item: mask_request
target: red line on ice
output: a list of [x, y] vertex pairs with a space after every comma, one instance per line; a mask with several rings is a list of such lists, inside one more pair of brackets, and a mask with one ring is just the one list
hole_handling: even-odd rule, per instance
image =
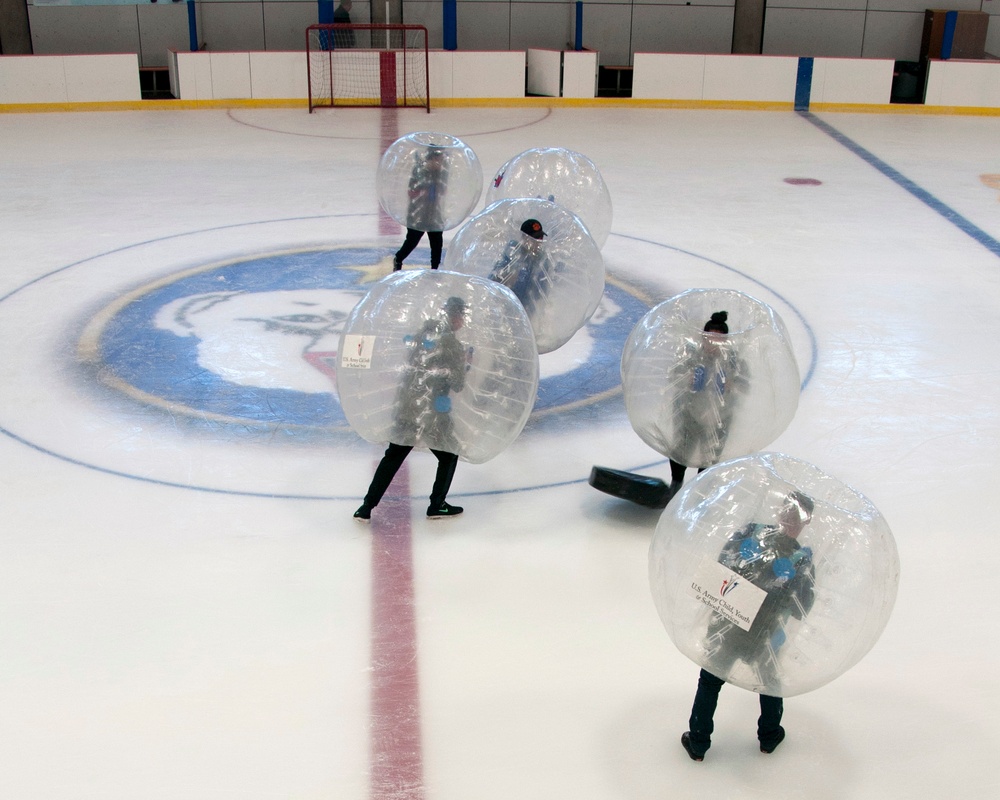
[[372, 519], [372, 619], [371, 642], [371, 800], [420, 800], [424, 797], [420, 727], [419, 690], [411, 521], [407, 466], [405, 461]]

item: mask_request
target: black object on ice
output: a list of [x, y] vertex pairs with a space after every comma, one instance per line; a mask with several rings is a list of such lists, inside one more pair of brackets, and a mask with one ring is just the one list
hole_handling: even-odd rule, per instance
[[658, 478], [645, 476], [635, 473], [597, 466], [593, 466], [588, 483], [600, 491], [650, 508], [661, 509], [666, 507], [674, 493], [671, 486]]

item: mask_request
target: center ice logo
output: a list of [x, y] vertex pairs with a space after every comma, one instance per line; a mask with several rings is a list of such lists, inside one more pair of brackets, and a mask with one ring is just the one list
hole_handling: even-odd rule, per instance
[[[196, 418], [243, 425], [331, 430], [348, 429], [336, 392], [337, 350], [345, 319], [371, 283], [385, 275], [386, 252], [373, 248], [346, 248], [271, 254], [191, 269], [142, 286], [105, 307], [86, 328], [78, 346], [83, 361], [94, 366], [103, 382], [137, 400]], [[619, 390], [619, 363], [623, 342], [637, 320], [648, 310], [648, 304], [627, 288], [609, 283], [604, 299], [590, 323], [562, 350], [544, 356], [536, 414], [567, 412], [612, 396]]]

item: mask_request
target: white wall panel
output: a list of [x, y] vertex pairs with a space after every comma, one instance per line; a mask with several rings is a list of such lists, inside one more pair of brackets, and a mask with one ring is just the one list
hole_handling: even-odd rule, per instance
[[429, 84], [430, 100], [433, 108], [435, 98], [449, 98], [453, 96], [454, 90], [453, 77], [454, 63], [454, 52], [450, 51], [432, 50], [429, 54]]
[[[317, 22], [318, 14], [316, 2], [295, 2], [288, 0], [284, 2], [263, 3], [263, 18], [265, 49], [269, 51], [300, 51], [305, 49], [305, 31], [308, 26]], [[355, 23], [363, 22], [356, 12], [360, 4], [354, 4], [351, 14]]]
[[767, 0], [767, 12], [777, 9], [792, 9], [859, 10], [864, 11], [869, 5], [868, 0]]
[[[950, 10], [969, 11], [979, 11], [984, 4], [979, 0], [947, 0], [937, 3], [926, 0], [869, 0], [868, 5], [869, 11], [908, 12], [918, 12], [922, 13], [929, 8], [944, 8]], [[990, 0], [986, 1], [985, 5], [990, 5]]]
[[632, 48], [634, 52], [702, 53], [729, 54], [732, 48], [733, 12], [732, 7], [673, 6], [635, 5], [632, 26]]
[[563, 55], [563, 85], [562, 89], [563, 97], [572, 98], [591, 98], [596, 95], [597, 73], [597, 53], [585, 51], [566, 51]]
[[212, 86], [212, 72], [209, 54], [205, 52], [176, 52], [171, 55], [176, 59], [178, 77], [177, 86], [172, 85], [172, 90], [176, 99], [191, 100], [204, 100], [213, 99]]
[[0, 103], [58, 103], [67, 101], [65, 70], [61, 56], [0, 56]]
[[[421, 2], [404, 0], [403, 7], [403, 19], [406, 24], [413, 24], [422, 25], [427, 28], [429, 47], [433, 49], [443, 48], [443, 26], [442, 3], [438, 0], [432, 0], [428, 2]], [[461, 47], [461, 31], [459, 31], [459, 43]]]
[[896, 12], [892, 13], [870, 12], [867, 17], [863, 45], [862, 58], [889, 58], [908, 61], [919, 61], [920, 49], [925, 14], [921, 12]]
[[560, 97], [560, 91], [562, 63], [562, 53], [558, 50], [527, 49], [527, 94], [551, 97]]
[[190, 40], [187, 4], [183, 2], [166, 4], [137, 5], [140, 45], [140, 67], [163, 67], [168, 65], [168, 52], [172, 49], [182, 50], [190, 48]]
[[457, 4], [457, 43], [459, 50], [477, 50], [481, 51], [492, 50], [508, 50], [510, 39], [510, 2], [490, 2], [490, 0], [468, 0]]
[[925, 105], [972, 107], [1000, 107], [1000, 62], [952, 61], [931, 60], [928, 65], [927, 87], [925, 97]]
[[205, 44], [206, 49], [214, 51], [238, 51], [265, 50], [265, 44], [262, 3], [226, 2], [200, 2], [202, 19], [199, 31], [199, 37]]
[[530, 48], [545, 48], [561, 50], [572, 47], [575, 15], [575, 4], [571, 2], [554, 3], [550, 2], [515, 2], [511, 4], [509, 50], [526, 50]]
[[136, 5], [126, 6], [28, 6], [28, 12], [31, 31], [34, 55], [63, 54], [139, 52], [140, 44]]
[[632, 97], [640, 99], [702, 100], [704, 93], [705, 63], [706, 56], [691, 54], [665, 54], [635, 53]]
[[523, 51], [489, 52], [471, 52], [455, 51], [453, 55], [453, 73], [452, 80], [454, 98], [501, 98], [524, 97], [526, 55]]
[[123, 54], [56, 56], [0, 56], [0, 103], [54, 103], [77, 102], [130, 101], [141, 100], [137, 54]]
[[769, 4], [766, 15], [763, 43], [763, 53], [770, 55], [801, 55], [817, 57], [843, 57], [856, 58], [861, 56], [865, 24], [865, 14], [863, 10], [828, 10], [772, 9]]
[[816, 58], [814, 62], [810, 96], [810, 103], [842, 103], [889, 104], [891, 95], [893, 74], [895, 66], [895, 60]]
[[745, 56], [719, 56], [707, 55], [705, 65], [705, 79], [704, 100], [730, 100], [760, 102], [794, 102], [798, 63], [798, 59], [793, 57]]
[[308, 83], [305, 52], [270, 52], [264, 53], [254, 52], [249, 54], [250, 58], [251, 96], [255, 99], [287, 99], [308, 97]]
[[67, 101], [72, 102], [137, 101], [141, 99], [138, 56], [134, 54], [118, 54], [97, 56], [79, 55], [62, 57], [65, 70]]
[[632, 16], [630, 7], [611, 3], [596, 3], [586, 2], [584, 10], [584, 25], [583, 46], [599, 53], [599, 63], [605, 65], [627, 65], [631, 63], [631, 34]]
[[1000, 0], [993, 0], [994, 4], [996, 8], [996, 12], [991, 14], [988, 26], [985, 48], [986, 52], [992, 56], [1000, 58]]
[[208, 52], [211, 65], [212, 99], [251, 98], [250, 66], [249, 53]]

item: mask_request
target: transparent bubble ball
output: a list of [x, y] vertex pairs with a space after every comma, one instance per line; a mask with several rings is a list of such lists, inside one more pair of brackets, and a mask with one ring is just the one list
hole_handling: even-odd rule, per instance
[[444, 231], [458, 226], [473, 210], [482, 194], [483, 174], [481, 165], [474, 151], [459, 139], [448, 134], [432, 132], [415, 132], [397, 139], [383, 154], [376, 172], [376, 185], [379, 202], [388, 215], [404, 227], [422, 231]]
[[507, 288], [488, 280], [441, 270], [396, 271], [373, 285], [348, 316], [341, 338], [337, 367], [337, 385], [341, 404], [350, 426], [363, 438], [372, 442], [388, 442], [451, 452], [470, 463], [482, 463], [498, 455], [520, 434], [533, 407], [538, 387], [539, 367], [532, 329], [522, 306]]
[[708, 672], [745, 689], [773, 696], [789, 697], [821, 687], [854, 666], [874, 645], [888, 622], [897, 594], [900, 567], [896, 545], [886, 521], [867, 497], [811, 464], [777, 453], [762, 453], [723, 463], [701, 473], [674, 497], [660, 518], [649, 551], [649, 579], [655, 606], [672, 641], [682, 653]]
[[[566, 343], [592, 316], [604, 293], [605, 269], [600, 250], [579, 218], [557, 204], [532, 198], [499, 200], [468, 221], [457, 231], [446, 252], [444, 266], [449, 270], [491, 279], [510, 288], [525, 308], [534, 331], [539, 353], [551, 352]], [[529, 219], [539, 222], [545, 235], [540, 240], [520, 229]]]
[[563, 148], [535, 148], [521, 153], [508, 161], [499, 169], [488, 186], [485, 202], [488, 206], [499, 200], [525, 197], [549, 200], [565, 208], [582, 220], [599, 248], [603, 247], [610, 233], [612, 221], [612, 204], [610, 192], [596, 164], [585, 155]]
[[[796, 412], [800, 391], [799, 371], [784, 322], [771, 307], [743, 293], [720, 289], [692, 289], [655, 306], [635, 326], [624, 345], [621, 368], [625, 403], [631, 425], [644, 442], [661, 454], [685, 466], [701, 468], [763, 449], [785, 430]], [[702, 330], [715, 312], [726, 311], [729, 334], [720, 337]]]

